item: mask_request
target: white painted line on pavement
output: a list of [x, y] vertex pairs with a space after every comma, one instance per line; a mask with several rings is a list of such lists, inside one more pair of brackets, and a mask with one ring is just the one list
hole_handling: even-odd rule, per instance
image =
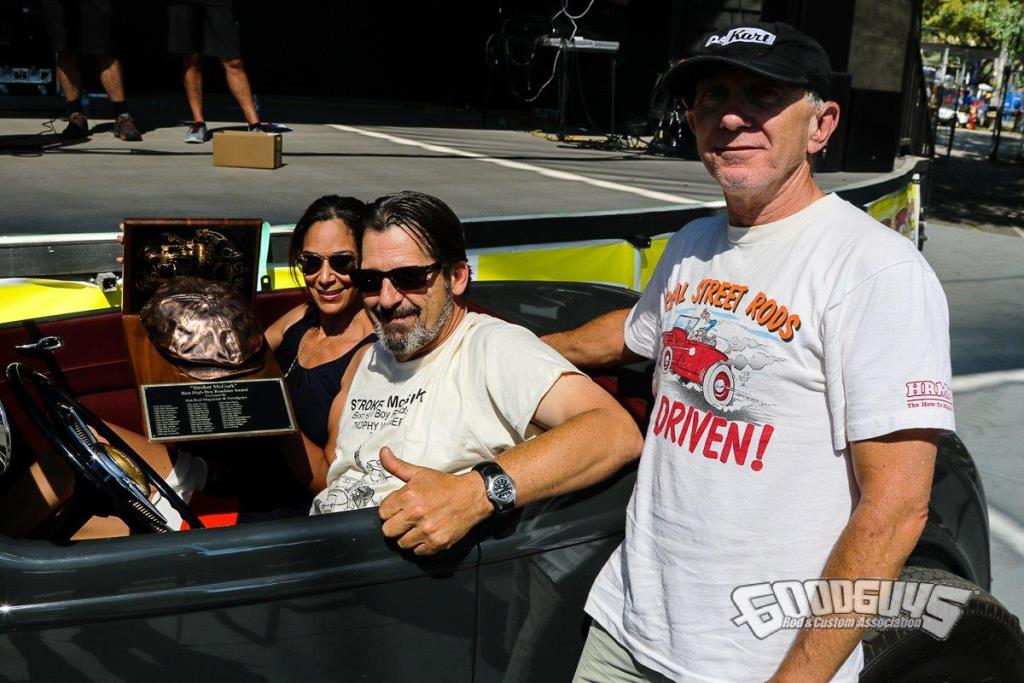
[[113, 242], [120, 233], [116, 231], [105, 232], [39, 235], [40, 234], [22, 235], [0, 235], [0, 247], [26, 245], [45, 246], [45, 243], [57, 244], [104, 241]]
[[[557, 218], [595, 217], [603, 216], [614, 217], [637, 214], [651, 214], [655, 212], [661, 212], [668, 214], [680, 210], [679, 205], [673, 206], [662, 206], [627, 209], [559, 212], [530, 214], [516, 214], [496, 216], [479, 216], [462, 219], [462, 223], [470, 223], [480, 221], [496, 222], [503, 221], [515, 221]], [[726, 206], [724, 200], [700, 202], [700, 206], [706, 208], [722, 208]], [[666, 234], [675, 234], [672, 232]]]
[[1015, 383], [1024, 383], [1024, 369], [1013, 369], [1015, 370], [997, 371], [966, 375], [953, 376], [952, 387], [954, 394], [961, 393], [967, 393]]
[[387, 140], [396, 144], [416, 147], [441, 154], [459, 156], [493, 164], [507, 168], [535, 173], [542, 176], [564, 181], [577, 182], [604, 189], [627, 193], [674, 204], [692, 205], [702, 203], [697, 200], [629, 185], [596, 179], [581, 175], [511, 160], [492, 157], [478, 153], [456, 148], [428, 143], [375, 131], [371, 131], [341, 124], [326, 124], [335, 129], [368, 137]]
[[1011, 226], [1013, 231], [1015, 231], [1020, 237], [1024, 237], [1024, 229], [1015, 226]]
[[1024, 559], [1024, 527], [1019, 522], [1008, 515], [990, 506], [988, 511], [990, 534], [996, 537], [1006, 545], [1010, 547], [1012, 551]]

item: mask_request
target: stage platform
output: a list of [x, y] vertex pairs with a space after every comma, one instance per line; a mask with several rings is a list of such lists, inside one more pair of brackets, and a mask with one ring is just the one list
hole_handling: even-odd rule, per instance
[[[264, 99], [262, 105], [272, 119], [295, 128], [284, 136], [284, 166], [273, 171], [213, 167], [212, 144], [190, 145], [183, 143], [185, 127], [170, 113], [169, 97], [150, 99], [137, 117], [145, 130], [142, 143], [123, 143], [110, 134], [110, 119], [91, 117], [92, 139], [66, 145], [44, 124], [61, 106], [54, 98], [0, 98], [0, 247], [51, 241], [56, 244], [114, 232], [119, 221], [128, 216], [261, 217], [273, 225], [292, 226], [310, 200], [327, 193], [346, 194], [368, 199], [400, 189], [418, 189], [442, 197], [468, 223], [471, 246], [484, 247], [668, 232], [680, 226], [675, 221], [697, 209], [720, 211], [722, 194], [699, 162], [647, 155], [639, 151], [607, 151], [583, 148], [524, 130], [483, 125], [480, 112], [383, 102]], [[893, 174], [833, 173], [818, 175], [826, 190], [871, 186], [905, 174], [909, 160], [899, 160]], [[230, 103], [215, 97], [208, 116], [211, 130], [238, 128]], [[577, 226], [567, 233], [551, 232], [548, 227], [523, 233], [523, 223], [548, 226], [562, 216]], [[572, 217], [602, 216], [609, 229], [593, 232], [593, 221], [573, 222]], [[12, 259], [0, 259], [0, 277], [43, 273], [12, 272]], [[639, 225], [653, 214], [657, 227]], [[58, 119], [51, 124], [59, 132], [64, 122]]]

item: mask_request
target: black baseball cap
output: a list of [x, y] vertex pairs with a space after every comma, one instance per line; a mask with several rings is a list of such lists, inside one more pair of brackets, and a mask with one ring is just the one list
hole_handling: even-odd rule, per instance
[[819, 43], [784, 22], [746, 24], [714, 32], [706, 36], [695, 54], [677, 62], [665, 76], [664, 87], [673, 95], [681, 97], [687, 104], [691, 104], [697, 78], [710, 66], [728, 65], [786, 83], [803, 86], [826, 100], [830, 99], [830, 78], [831, 68], [827, 54]]

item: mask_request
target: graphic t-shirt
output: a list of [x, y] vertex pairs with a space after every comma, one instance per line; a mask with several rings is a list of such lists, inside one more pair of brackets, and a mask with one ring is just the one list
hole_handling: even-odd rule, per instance
[[327, 488], [314, 499], [311, 514], [345, 511], [378, 505], [387, 494], [403, 486], [403, 482], [387, 473], [380, 464], [379, 450], [388, 445], [398, 457], [410, 463], [452, 473], [461, 473], [525, 440], [527, 428], [541, 400], [561, 375], [579, 371], [526, 329], [488, 316], [470, 312], [440, 346], [421, 358], [400, 362], [379, 341], [365, 354], [351, 384], [342, 416], [335, 460], [327, 473]]
[[[724, 216], [695, 220], [673, 236], [644, 293], [625, 322], [625, 342], [633, 351], [656, 361], [653, 382], [654, 407], [627, 516], [625, 539], [597, 577], [586, 610], [642, 663], [676, 680], [767, 680], [775, 670], [799, 631], [746, 622], [732, 592], [744, 585], [818, 578], [859, 497], [847, 444], [910, 428], [953, 429], [947, 306], [938, 279], [913, 244], [833, 194], [782, 221], [753, 228], [729, 227]], [[858, 646], [835, 678], [855, 681], [864, 660]]]

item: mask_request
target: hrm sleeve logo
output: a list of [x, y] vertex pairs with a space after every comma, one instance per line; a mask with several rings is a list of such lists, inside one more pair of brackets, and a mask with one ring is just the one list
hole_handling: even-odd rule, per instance
[[910, 581], [870, 579], [815, 579], [803, 581], [782, 581], [743, 585], [733, 590], [731, 598], [740, 613], [731, 620], [736, 626], [747, 625], [757, 639], [764, 639], [782, 629], [814, 628], [829, 629], [870, 628], [879, 630], [889, 628], [921, 628], [939, 640], [946, 640], [974, 591], [949, 585]]
[[750, 27], [736, 27], [727, 32], [724, 36], [714, 35], [710, 36], [705, 43], [705, 47], [717, 44], [722, 46], [737, 42], [746, 42], [757, 43], [765, 45], [772, 45], [776, 39], [776, 35], [767, 31], [761, 29]]
[[908, 408], [931, 407], [938, 407], [952, 410], [952, 390], [948, 383], [941, 381], [915, 380], [905, 383], [907, 404]]

